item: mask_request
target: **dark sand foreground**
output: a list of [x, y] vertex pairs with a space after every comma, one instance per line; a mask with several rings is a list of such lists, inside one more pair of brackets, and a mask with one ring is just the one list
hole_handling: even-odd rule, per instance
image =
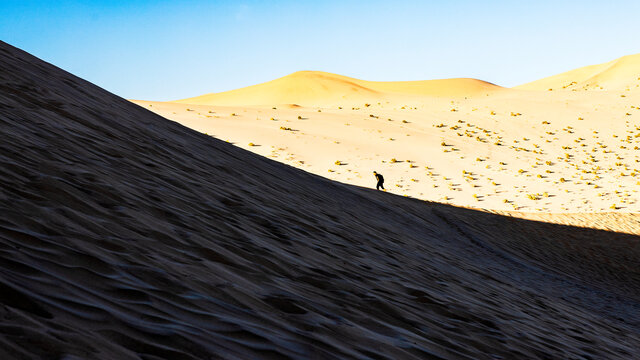
[[633, 235], [531, 221], [420, 201], [336, 183], [258, 156], [171, 122], [10, 46], [0, 42], [0, 358], [131, 359], [281, 358], [440, 359], [568, 359], [630, 359], [638, 356], [640, 345], [640, 239]]

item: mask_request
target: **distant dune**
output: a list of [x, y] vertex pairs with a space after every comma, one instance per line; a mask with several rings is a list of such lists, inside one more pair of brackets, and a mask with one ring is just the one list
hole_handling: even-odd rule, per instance
[[586, 66], [559, 74], [538, 80], [515, 87], [516, 89], [529, 90], [542, 90], [546, 91], [550, 89], [557, 90], [611, 90], [622, 89], [626, 87], [636, 87], [637, 82], [640, 78], [640, 54], [626, 56], [601, 64]]
[[431, 202], [425, 202], [332, 181], [262, 157], [169, 121], [0, 41], [0, 223], [0, 359], [398, 359], [632, 359], [640, 347], [640, 242], [638, 236], [524, 220]]
[[[415, 81], [368, 81], [320, 71], [299, 71], [286, 76], [263, 83], [229, 91], [214, 93], [178, 100], [172, 102], [185, 104], [227, 106], [240, 106], [294, 104], [306, 106], [319, 106], [344, 104], [388, 102], [394, 104], [415, 101], [415, 97], [446, 97], [459, 98], [490, 94], [507, 89], [486, 81], [469, 78], [461, 78]], [[614, 90], [637, 85], [637, 81], [640, 77], [640, 54], [622, 57], [603, 64], [587, 66], [517, 86], [513, 89], [530, 90]]]
[[551, 213], [640, 212], [638, 193], [640, 174], [640, 55], [631, 55], [604, 64], [585, 67], [513, 89], [504, 88], [474, 79], [457, 79], [401, 82], [372, 82], [321, 72], [298, 72], [270, 82], [232, 91], [173, 102], [134, 101], [139, 105], [194, 129], [228, 141], [251, 151], [334, 180], [360, 186], [371, 186], [371, 170], [385, 173], [389, 186], [386, 191], [422, 199], [491, 210]]
[[202, 105], [259, 105], [294, 104], [312, 106], [327, 104], [394, 102], [405, 101], [407, 96], [453, 96], [458, 97], [471, 96], [493, 92], [503, 88], [484, 81], [466, 78], [417, 81], [398, 81], [382, 82], [361, 80], [340, 75], [317, 71], [300, 71], [272, 81], [243, 88], [219, 93], [213, 93], [191, 98], [173, 101], [179, 103]]

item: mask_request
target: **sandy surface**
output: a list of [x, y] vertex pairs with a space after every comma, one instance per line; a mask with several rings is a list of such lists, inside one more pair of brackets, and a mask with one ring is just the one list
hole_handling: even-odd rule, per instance
[[[408, 198], [329, 180], [257, 155], [169, 121], [7, 45], [0, 42], [0, 136], [0, 194], [0, 359], [94, 359], [317, 358], [398, 359], [633, 358], [640, 347], [640, 241], [638, 236], [532, 221]], [[307, 119], [282, 118], [286, 113], [299, 114], [300, 109], [283, 110], [277, 122], [268, 120], [269, 108], [242, 111], [236, 120], [265, 125], [265, 134], [277, 135], [271, 124], [289, 125], [307, 133], [318, 121], [309, 110]], [[389, 177], [389, 189], [397, 182], [391, 169], [413, 170], [405, 163], [375, 165]], [[368, 132], [345, 126], [343, 140], [355, 143], [359, 134], [365, 147]], [[368, 120], [403, 130], [419, 125], [417, 116], [404, 125], [380, 119]], [[441, 178], [448, 167], [434, 156], [430, 161]], [[427, 126], [426, 136], [445, 136]], [[351, 165], [332, 167], [344, 175]], [[447, 129], [448, 141], [458, 138]], [[426, 175], [415, 186], [429, 181]]]
[[[320, 72], [302, 72], [252, 87], [173, 102], [134, 101], [139, 105], [187, 126], [256, 153], [328, 178], [353, 185], [375, 187], [374, 170], [385, 175], [387, 191], [421, 199], [483, 209], [552, 213], [635, 212], [639, 211], [640, 156], [640, 54], [559, 75], [513, 89], [508, 89], [471, 79], [383, 83], [363, 81]], [[243, 102], [254, 106], [239, 106]]]

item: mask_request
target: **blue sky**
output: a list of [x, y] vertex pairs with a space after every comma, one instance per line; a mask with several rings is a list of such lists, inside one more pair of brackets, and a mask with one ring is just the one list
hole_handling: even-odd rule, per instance
[[624, 55], [640, 53], [640, 1], [516, 1], [205, 1], [199, 0], [177, 1], [28, 1], [0, 0], [0, 39], [126, 98], [156, 100], [168, 100], [233, 89], [274, 79], [299, 70], [321, 70], [368, 80], [419, 80], [458, 77], [474, 77], [504, 86], [513, 86], [578, 67], [608, 61]]

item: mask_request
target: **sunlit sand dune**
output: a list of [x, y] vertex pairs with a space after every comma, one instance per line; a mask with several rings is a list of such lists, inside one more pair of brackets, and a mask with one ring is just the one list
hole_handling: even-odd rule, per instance
[[[332, 181], [252, 153], [170, 121], [8, 45], [0, 42], [0, 162], [0, 359], [8, 359], [450, 359], [634, 359], [640, 346], [640, 276], [639, 272], [640, 245], [638, 236], [531, 221], [412, 199]], [[277, 125], [299, 127], [294, 121], [320, 122], [307, 110], [308, 120], [295, 118]], [[232, 120], [257, 125], [250, 110]]]
[[366, 81], [330, 73], [315, 71], [300, 71], [272, 81], [240, 89], [219, 93], [208, 94], [196, 97], [175, 101], [177, 103], [208, 105], [264, 105], [295, 104], [309, 106], [332, 105], [343, 104], [389, 102], [397, 103], [417, 95], [448, 96], [471, 96], [490, 93], [501, 89], [500, 87], [480, 80], [472, 79], [453, 79], [418, 81], [402, 81], [386, 82]]
[[360, 81], [361, 84], [377, 91], [391, 93], [399, 95], [415, 95], [445, 97], [457, 97], [485, 95], [498, 91], [503, 90], [500, 86], [481, 80], [469, 78], [456, 78], [454, 79], [424, 80], [425, 81], [390, 81], [386, 82]]
[[637, 79], [640, 79], [640, 54], [635, 54], [622, 57], [606, 63], [583, 67], [518, 86], [515, 88], [526, 90], [572, 90], [576, 91], [583, 90], [618, 90], [638, 87]]
[[[551, 213], [640, 212], [640, 90], [640, 77], [634, 74], [639, 56], [629, 56], [601, 65], [576, 70], [568, 77], [589, 84], [597, 82], [608, 87], [623, 83], [627, 85], [609, 90], [587, 91], [542, 91], [501, 88], [479, 80], [465, 79], [407, 82], [369, 82], [326, 73], [302, 72], [252, 87], [175, 102], [134, 101], [139, 105], [182, 124], [259, 154], [334, 180], [365, 187], [375, 187], [374, 170], [385, 175], [387, 191], [420, 199], [488, 210]], [[259, 106], [230, 105], [243, 102], [268, 104]], [[282, 84], [296, 84], [288, 88]]]

